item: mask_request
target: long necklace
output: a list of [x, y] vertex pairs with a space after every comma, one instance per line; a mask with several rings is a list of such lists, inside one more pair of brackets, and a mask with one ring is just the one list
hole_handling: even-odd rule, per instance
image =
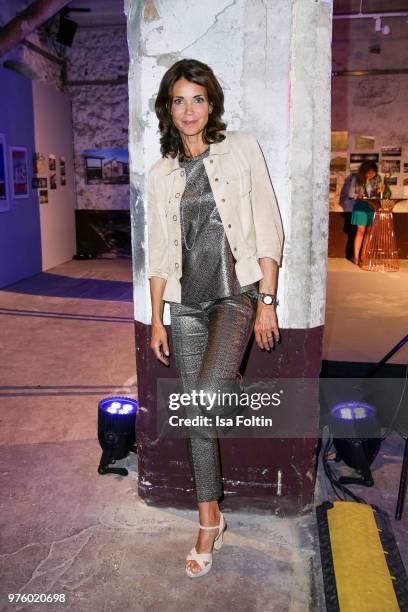
[[183, 206], [180, 206], [181, 222], [181, 226], [183, 237], [184, 244], [187, 251], [191, 251], [193, 248], [197, 238], [199, 226], [201, 210], [201, 203], [204, 191], [205, 182], [204, 179], [199, 196], [199, 206], [198, 215], [196, 223], [196, 229], [193, 241], [189, 247], [187, 244], [186, 237], [186, 233], [184, 225], [184, 221]]

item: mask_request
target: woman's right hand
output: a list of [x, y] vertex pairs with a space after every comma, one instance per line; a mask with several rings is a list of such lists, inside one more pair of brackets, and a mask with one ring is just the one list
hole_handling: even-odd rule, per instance
[[165, 365], [168, 366], [170, 365], [170, 361], [169, 357], [170, 353], [168, 343], [168, 338], [166, 330], [164, 326], [161, 322], [152, 322], [151, 331], [151, 336], [150, 347], [153, 351], [157, 359]]

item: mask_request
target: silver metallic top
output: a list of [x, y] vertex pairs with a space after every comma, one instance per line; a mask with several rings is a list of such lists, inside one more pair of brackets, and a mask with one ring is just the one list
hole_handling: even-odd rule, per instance
[[182, 245], [182, 253], [181, 304], [199, 303], [238, 294], [253, 289], [257, 290], [256, 283], [241, 287], [236, 276], [234, 265], [235, 261], [223, 227], [203, 161], [209, 154], [209, 147], [201, 154], [179, 162], [180, 166], [186, 169], [186, 186], [180, 202], [180, 210]]

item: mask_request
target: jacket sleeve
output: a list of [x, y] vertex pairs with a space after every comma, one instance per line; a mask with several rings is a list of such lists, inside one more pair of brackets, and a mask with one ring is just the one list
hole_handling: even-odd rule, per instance
[[155, 180], [152, 171], [149, 171], [148, 178], [147, 218], [148, 240], [148, 269], [147, 278], [155, 277], [168, 278], [168, 240], [167, 223], [164, 208], [159, 206], [155, 184]]
[[256, 236], [257, 258], [269, 257], [275, 260], [279, 266], [282, 260], [283, 236], [283, 228], [276, 198], [263, 154], [255, 137], [249, 133], [250, 141], [249, 151], [250, 155], [251, 187], [251, 195], [252, 211]]

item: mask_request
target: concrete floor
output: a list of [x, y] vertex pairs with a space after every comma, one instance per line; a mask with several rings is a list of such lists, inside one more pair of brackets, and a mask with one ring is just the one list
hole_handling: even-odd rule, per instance
[[[323, 359], [336, 361], [377, 362], [408, 332], [408, 261], [400, 261], [400, 271], [388, 273], [365, 272], [346, 259], [329, 259], [328, 266], [326, 316], [323, 352]], [[391, 358], [390, 363], [408, 363], [408, 343], [405, 348]]]
[[[192, 581], [184, 573], [184, 557], [196, 540], [197, 512], [148, 507], [137, 496], [137, 456], [132, 454], [124, 461], [130, 472], [127, 478], [96, 473], [101, 451], [96, 436], [98, 399], [115, 392], [134, 396], [136, 387], [130, 262], [114, 260], [71, 261], [53, 270], [0, 291], [0, 313], [2, 317], [2, 349], [0, 454], [1, 496], [0, 506], [1, 552], [0, 557], [1, 595], [0, 610], [145, 611], [212, 610], [216, 608], [238, 611], [288, 611], [325, 610], [316, 527], [313, 514], [291, 519], [259, 514], [235, 513], [226, 515], [229, 526], [223, 548], [214, 555], [213, 571], [203, 579]], [[365, 344], [362, 322], [372, 331], [373, 307], [371, 298], [361, 307], [351, 294], [356, 291], [373, 296], [386, 289], [386, 303], [376, 298], [375, 326], [381, 313], [388, 326], [386, 350], [376, 338], [379, 357], [403, 335], [400, 313], [405, 289], [392, 278], [362, 272], [345, 262], [330, 262], [328, 282], [328, 322], [325, 341], [325, 358], [354, 360]], [[392, 513], [396, 496], [402, 440], [388, 440], [374, 466], [375, 489], [369, 490], [370, 500]], [[65, 593], [67, 604], [7, 605], [7, 593]], [[399, 524], [393, 522], [402, 555], [408, 562], [407, 514]], [[319, 476], [315, 503], [334, 498], [324, 477]], [[354, 320], [361, 335], [356, 349], [353, 339], [357, 330], [349, 329]], [[346, 322], [349, 351], [341, 330], [342, 322]], [[406, 264], [399, 276], [400, 281], [408, 272]], [[346, 301], [338, 297], [346, 291]]]
[[131, 274], [129, 262], [114, 260], [68, 262], [47, 273], [19, 283], [0, 292], [0, 312], [2, 316], [3, 348], [0, 452], [2, 495], [0, 509], [2, 540], [0, 562], [2, 610], [51, 610], [47, 605], [7, 606], [4, 595], [10, 592], [41, 593], [65, 593], [68, 602], [63, 609], [81, 611], [160, 610], [212, 610], [217, 606], [229, 610], [304, 610], [321, 608], [322, 587], [319, 583], [319, 556], [313, 515], [288, 520], [264, 515], [235, 513], [227, 516], [229, 528], [223, 548], [215, 557], [213, 571], [202, 580], [193, 581], [184, 574], [184, 558], [194, 544], [197, 531], [197, 512], [148, 507], [137, 497], [137, 457], [132, 454], [126, 462], [130, 470], [128, 478], [111, 475], [100, 476], [97, 471], [101, 451], [96, 438], [98, 400], [114, 391], [129, 395], [135, 394], [135, 358], [131, 293]]

